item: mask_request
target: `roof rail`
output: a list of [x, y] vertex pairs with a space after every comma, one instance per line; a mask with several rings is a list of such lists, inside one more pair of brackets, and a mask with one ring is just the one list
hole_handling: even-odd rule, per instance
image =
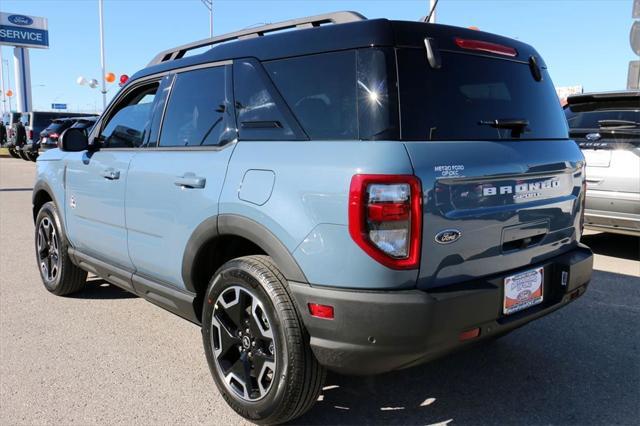
[[267, 33], [279, 31], [294, 28], [310, 28], [319, 26], [326, 23], [340, 24], [364, 20], [368, 19], [357, 12], [347, 11], [336, 12], [289, 20], [246, 29], [194, 42], [163, 51], [156, 55], [153, 59], [147, 66], [157, 65], [157, 64], [182, 58], [188, 51], [233, 40], [250, 38], [263, 36]]

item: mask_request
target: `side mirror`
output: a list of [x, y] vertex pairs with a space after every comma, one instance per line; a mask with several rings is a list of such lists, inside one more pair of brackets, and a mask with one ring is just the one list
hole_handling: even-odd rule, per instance
[[62, 151], [73, 152], [78, 152], [90, 149], [87, 135], [80, 129], [74, 128], [69, 128], [62, 133], [60, 137], [60, 147]]

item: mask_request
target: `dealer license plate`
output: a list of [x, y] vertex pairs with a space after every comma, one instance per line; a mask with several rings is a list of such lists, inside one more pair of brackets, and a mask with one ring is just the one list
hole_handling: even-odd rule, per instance
[[543, 300], [543, 295], [544, 269], [542, 267], [526, 271], [518, 274], [506, 277], [504, 281], [504, 290], [503, 313], [507, 315], [517, 312], [535, 305], [540, 304]]

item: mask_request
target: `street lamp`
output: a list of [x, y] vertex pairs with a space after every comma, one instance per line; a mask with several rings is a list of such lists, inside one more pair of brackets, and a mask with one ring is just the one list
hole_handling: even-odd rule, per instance
[[106, 92], [105, 70], [106, 66], [105, 63], [104, 40], [103, 10], [103, 0], [98, 0], [99, 9], [100, 43], [101, 69], [102, 78], [101, 76], [102, 89], [101, 89], [103, 104], [103, 110], [106, 109]]
[[210, 19], [210, 38], [213, 38], [213, 0], [201, 0], [201, 1], [209, 11]]

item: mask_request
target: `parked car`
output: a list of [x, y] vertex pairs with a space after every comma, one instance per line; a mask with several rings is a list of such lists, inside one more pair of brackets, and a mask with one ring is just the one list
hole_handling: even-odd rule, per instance
[[[39, 152], [39, 141], [42, 131], [50, 125], [52, 120], [58, 118], [64, 118], [69, 116], [69, 112], [30, 112], [22, 114], [22, 119], [27, 131], [27, 142], [17, 147], [19, 155], [25, 159], [33, 161], [37, 159]], [[80, 114], [78, 113], [73, 116], [95, 116], [95, 114]]]
[[[368, 20], [354, 12], [340, 12], [239, 31], [161, 52], [120, 90], [88, 135], [70, 128], [61, 135], [61, 150], [49, 150], [38, 163], [33, 198], [37, 263], [46, 289], [61, 296], [82, 290], [89, 271], [199, 325], [212, 377], [223, 397], [238, 414], [257, 423], [281, 423], [301, 415], [318, 400], [327, 368], [345, 374], [377, 374], [412, 366], [480, 341], [496, 338], [564, 306], [584, 293], [592, 273], [592, 252], [580, 243], [584, 197], [584, 158], [577, 145], [569, 141], [567, 125], [544, 61], [533, 47], [513, 39], [457, 27], [382, 19]], [[212, 47], [199, 54], [185, 55], [201, 47]]]
[[65, 130], [72, 127], [83, 129], [88, 129], [92, 127], [96, 120], [97, 116], [75, 116], [71, 117], [61, 118], [52, 120], [51, 124], [40, 133], [40, 138], [32, 149], [35, 151], [39, 150], [42, 151], [58, 147], [58, 142], [60, 134]]
[[15, 141], [14, 126], [20, 119], [22, 113], [14, 112], [8, 112], [3, 114], [3, 122], [5, 123], [7, 135], [6, 134], [7, 139], [4, 147], [6, 147], [11, 157], [16, 158], [20, 158], [15, 148]]
[[585, 217], [585, 226], [591, 229], [608, 232], [640, 236], [640, 91], [624, 91], [618, 92], [592, 93], [569, 96], [565, 112], [569, 124], [571, 137], [578, 142], [587, 161], [587, 191]]

